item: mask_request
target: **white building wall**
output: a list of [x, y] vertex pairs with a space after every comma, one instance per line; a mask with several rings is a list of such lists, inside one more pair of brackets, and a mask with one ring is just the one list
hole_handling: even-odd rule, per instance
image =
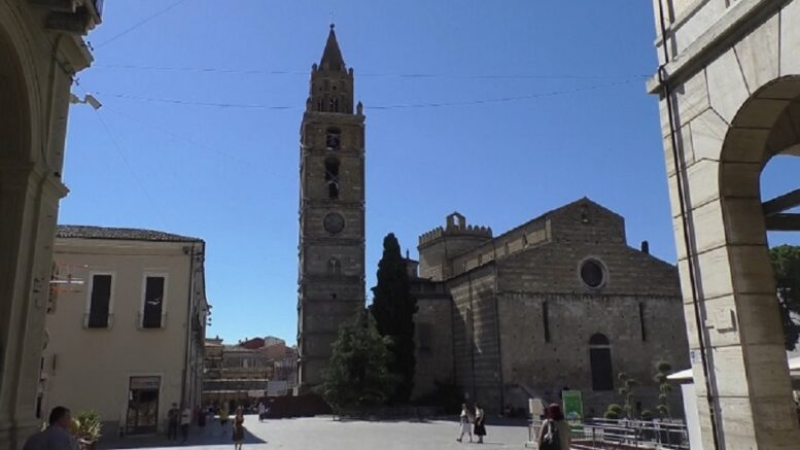
[[[46, 378], [44, 390], [43, 412], [57, 405], [64, 405], [76, 412], [93, 410], [99, 413], [103, 421], [113, 426], [124, 421], [128, 403], [130, 376], [161, 376], [158, 411], [160, 429], [165, 426], [166, 414], [172, 402], [180, 403], [187, 341], [190, 258], [183, 251], [193, 243], [163, 243], [67, 239], [56, 239], [54, 259], [63, 279], [68, 272], [73, 279], [84, 284], [71, 284], [68, 292], [60, 292], [46, 323], [49, 339], [43, 358], [43, 373]], [[111, 305], [112, 321], [108, 329], [89, 329], [84, 326], [90, 295], [90, 276], [97, 272], [113, 274]], [[156, 273], [167, 276], [165, 299], [166, 321], [161, 329], [142, 329], [139, 325], [143, 301], [144, 275]]]

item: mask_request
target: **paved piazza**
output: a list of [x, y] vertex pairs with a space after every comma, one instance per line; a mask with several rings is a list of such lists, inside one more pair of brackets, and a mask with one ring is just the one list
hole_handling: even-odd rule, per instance
[[[490, 420], [487, 425], [488, 434], [483, 445], [455, 442], [459, 424], [453, 421], [407, 422], [395, 422], [335, 421], [330, 418], [311, 418], [258, 421], [256, 416], [246, 416], [245, 423], [248, 434], [243, 450], [267, 449], [304, 450], [322, 449], [327, 450], [434, 450], [476, 448], [507, 449], [523, 449], [527, 438], [527, 429], [521, 422], [517, 425], [492, 425]], [[105, 449], [172, 448], [191, 449], [233, 449], [230, 432], [222, 436], [217, 422], [203, 433], [194, 429], [187, 444], [169, 445], [164, 438], [129, 438], [107, 442], [99, 447]]]

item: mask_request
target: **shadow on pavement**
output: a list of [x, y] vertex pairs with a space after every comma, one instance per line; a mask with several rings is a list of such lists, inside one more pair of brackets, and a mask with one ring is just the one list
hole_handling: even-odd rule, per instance
[[[154, 448], [212, 446], [233, 446], [232, 433], [230, 427], [223, 433], [216, 427], [202, 430], [195, 428], [191, 431], [188, 440], [184, 443], [180, 438], [176, 441], [169, 441], [166, 436], [161, 434], [157, 435], [102, 438], [95, 448], [99, 450], [143, 448]], [[266, 444], [267, 442], [251, 433], [245, 425], [245, 435], [244, 444]]]

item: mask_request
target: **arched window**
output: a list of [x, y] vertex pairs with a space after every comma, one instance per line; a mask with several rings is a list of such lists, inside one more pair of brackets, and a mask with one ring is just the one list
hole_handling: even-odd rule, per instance
[[339, 199], [339, 166], [340, 164], [338, 160], [334, 158], [330, 158], [325, 161], [325, 182], [328, 189], [328, 193], [329, 199]]
[[326, 148], [332, 151], [339, 150], [341, 146], [341, 129], [332, 127], [327, 129], [326, 134]]
[[614, 391], [614, 380], [612, 363], [610, 342], [605, 335], [599, 333], [593, 335], [590, 339], [589, 343], [590, 351], [590, 360], [592, 380], [592, 389], [595, 391]]
[[336, 258], [331, 258], [328, 260], [328, 264], [327, 271], [329, 275], [340, 275], [341, 273], [341, 265], [340, 261]]

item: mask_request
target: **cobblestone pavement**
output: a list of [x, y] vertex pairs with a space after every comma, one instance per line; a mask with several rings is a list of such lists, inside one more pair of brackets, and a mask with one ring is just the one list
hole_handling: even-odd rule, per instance
[[[328, 417], [258, 421], [257, 416], [245, 416], [245, 426], [248, 433], [243, 450], [277, 449], [288, 450], [402, 450], [493, 449], [523, 449], [527, 438], [527, 429], [523, 424], [509, 425], [493, 425], [490, 420], [487, 426], [488, 435], [483, 445], [455, 442], [459, 424], [451, 421], [409, 422], [391, 422], [335, 421]], [[230, 433], [230, 425], [224, 435], [216, 422], [202, 432], [194, 428], [187, 443], [170, 444], [163, 437], [131, 437], [103, 442], [99, 447], [105, 449], [170, 448], [191, 449], [233, 449]]]

